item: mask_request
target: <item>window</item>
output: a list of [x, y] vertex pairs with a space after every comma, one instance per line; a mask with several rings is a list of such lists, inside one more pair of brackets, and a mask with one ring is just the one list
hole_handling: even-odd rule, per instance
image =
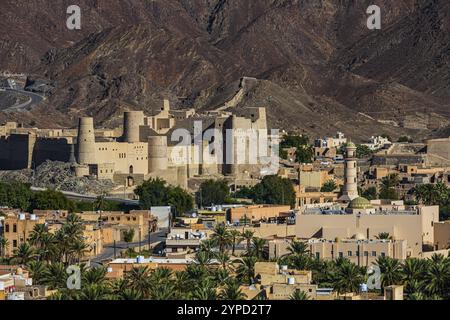
[[315, 255], [317, 260], [321, 259], [320, 258], [320, 253], [318, 252], [317, 251]]
[[17, 240], [13, 240], [13, 247], [16, 248], [17, 248]]
[[348, 251], [348, 256], [351, 257], [352, 257], [352, 251]]
[[16, 233], [17, 231], [17, 225], [15, 224], [13, 224], [13, 233]]
[[339, 252], [339, 258], [343, 258], [343, 252]]
[[372, 251], [372, 257], [376, 257], [377, 256], [377, 252], [376, 251]]
[[364, 256], [366, 257], [370, 256], [369, 255], [368, 251], [364, 251]]
[[6, 224], [5, 227], [5, 233], [9, 233], [9, 224]]
[[381, 254], [381, 257], [385, 257], [386, 255], [383, 251]]

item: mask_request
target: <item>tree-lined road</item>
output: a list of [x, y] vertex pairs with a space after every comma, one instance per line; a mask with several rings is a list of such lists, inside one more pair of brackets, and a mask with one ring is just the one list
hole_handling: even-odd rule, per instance
[[[103, 252], [92, 259], [91, 260], [91, 264], [97, 264], [101, 265], [103, 261], [106, 261], [114, 259], [114, 245], [105, 246]], [[126, 242], [116, 242], [116, 256], [119, 257], [121, 252], [126, 250], [129, 248], [135, 248], [149, 244], [149, 240], [148, 236], [140, 242], [131, 243], [127, 244]], [[160, 230], [162, 231], [155, 232], [150, 235], [151, 240], [150, 244], [155, 244], [162, 241], [165, 241], [167, 232], [166, 230]]]

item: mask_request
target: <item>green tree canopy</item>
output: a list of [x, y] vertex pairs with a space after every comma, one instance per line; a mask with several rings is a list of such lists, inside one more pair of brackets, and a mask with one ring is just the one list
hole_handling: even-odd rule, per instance
[[253, 192], [252, 196], [253, 200], [257, 203], [264, 204], [274, 204], [295, 206], [296, 194], [292, 183], [289, 179], [283, 178], [276, 176], [265, 176], [262, 181], [253, 188]]
[[140, 186], [136, 188], [135, 193], [139, 198], [141, 209], [148, 210], [155, 206], [167, 206], [169, 205], [175, 207], [177, 213], [181, 214], [193, 209], [193, 198], [188, 192], [179, 187], [175, 187], [167, 184], [164, 180], [157, 178], [146, 181]]
[[32, 209], [45, 210], [65, 210], [74, 211], [74, 203], [68, 199], [65, 195], [58, 191], [52, 190], [46, 190], [39, 192], [35, 193], [32, 202]]
[[0, 206], [4, 206], [12, 208], [17, 208], [26, 211], [30, 210], [30, 206], [33, 195], [29, 184], [25, 184], [16, 182], [0, 182]]
[[[309, 137], [305, 135], [288, 134], [283, 140], [280, 145], [280, 150], [288, 148], [296, 148], [296, 162], [303, 163], [311, 163], [314, 156], [313, 150], [309, 142]], [[287, 154], [280, 151], [283, 159], [287, 159]]]
[[333, 180], [329, 180], [322, 186], [321, 191], [322, 192], [332, 192], [338, 188], [338, 187], [335, 181]]
[[395, 188], [399, 185], [399, 179], [397, 174], [392, 174], [382, 179], [382, 184], [379, 196], [380, 199], [394, 200], [398, 200], [399, 196]]
[[226, 202], [230, 195], [230, 189], [227, 182], [224, 180], [210, 180], [203, 182], [200, 186], [199, 190], [196, 194], [196, 200], [198, 205], [205, 206], [209, 206], [215, 204], [222, 204]]

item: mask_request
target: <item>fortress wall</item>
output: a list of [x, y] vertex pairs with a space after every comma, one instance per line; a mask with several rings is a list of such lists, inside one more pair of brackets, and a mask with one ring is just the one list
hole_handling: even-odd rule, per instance
[[68, 140], [63, 138], [59, 139], [38, 138], [35, 144], [33, 152], [33, 166], [38, 166], [48, 160], [52, 161], [69, 162], [70, 160], [71, 146], [68, 142]]
[[140, 174], [148, 174], [148, 144], [139, 142], [135, 143], [107, 142], [98, 142], [95, 144], [96, 152], [96, 164], [114, 164], [114, 169], [116, 173], [131, 174], [129, 173]]
[[6, 136], [0, 136], [0, 169], [5, 169], [10, 166], [10, 154], [9, 141]]
[[25, 134], [20, 134], [18, 135], [14, 134], [8, 137], [9, 157], [9, 165], [4, 169], [11, 170], [20, 170], [30, 168], [32, 167], [32, 156], [34, 147], [36, 140], [36, 135], [32, 134], [27, 135]]

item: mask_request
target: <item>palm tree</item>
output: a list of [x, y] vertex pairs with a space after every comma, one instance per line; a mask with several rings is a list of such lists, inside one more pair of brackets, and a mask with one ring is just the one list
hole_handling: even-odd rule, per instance
[[75, 256], [76, 262], [79, 263], [89, 247], [82, 239], [75, 239], [73, 243], [72, 242], [71, 250]]
[[107, 194], [104, 192], [102, 192], [97, 198], [94, 204], [95, 207], [97, 211], [103, 211], [105, 209], [106, 199]]
[[301, 241], [293, 240], [287, 250], [293, 255], [309, 255], [310, 252], [307, 244], [306, 243]]
[[0, 237], [0, 256], [3, 260], [5, 258], [6, 254], [6, 249], [8, 248], [9, 244], [9, 243], [8, 239], [4, 238], [5, 237]]
[[218, 286], [223, 286], [231, 277], [230, 272], [226, 269], [224, 269], [220, 268], [214, 271], [213, 277]]
[[89, 284], [105, 285], [107, 281], [106, 277], [107, 271], [107, 269], [103, 267], [98, 267], [96, 268], [92, 268], [83, 273], [83, 278], [82, 276], [83, 283], [90, 285]]
[[242, 238], [247, 241], [247, 252], [251, 251], [250, 250], [251, 244], [251, 240], [252, 240], [254, 236], [254, 232], [249, 230], [245, 230], [242, 234]]
[[43, 276], [43, 283], [53, 289], [65, 288], [67, 285], [67, 279], [68, 275], [67, 275], [65, 266], [62, 262], [58, 262], [48, 266]]
[[125, 230], [123, 233], [123, 238], [124, 240], [127, 244], [127, 248], [129, 248], [129, 244], [132, 243], [135, 235], [135, 230], [133, 229], [128, 229], [130, 230]]
[[422, 280], [425, 273], [425, 260], [423, 260], [416, 258], [409, 258], [404, 261], [402, 268], [403, 280], [407, 286], [410, 282]]
[[177, 299], [175, 288], [175, 284], [172, 280], [167, 280], [161, 283], [151, 285], [151, 289], [150, 294], [151, 299], [156, 300], [162, 301], [173, 300]]
[[263, 258], [264, 248], [266, 244], [266, 240], [261, 238], [253, 238], [252, 243], [252, 249], [254, 253], [258, 260], [262, 260]]
[[215, 256], [218, 261], [223, 269], [227, 269], [228, 265], [230, 262], [230, 256], [227, 254], [223, 252], [220, 252], [215, 255]]
[[298, 270], [305, 270], [309, 268], [312, 262], [309, 255], [310, 251], [306, 243], [301, 241], [293, 240], [288, 248], [289, 253], [284, 257], [287, 257], [287, 261], [289, 262], [290, 266]]
[[429, 263], [429, 267], [425, 276], [425, 281], [426, 285], [425, 288], [429, 295], [438, 295], [443, 298], [445, 298], [449, 291], [448, 285], [450, 280], [450, 260], [445, 258], [441, 254], [441, 256], [436, 255], [431, 259], [437, 261]]
[[337, 269], [333, 285], [334, 290], [336, 290], [339, 294], [357, 292], [364, 280], [364, 278], [357, 266], [354, 263], [346, 262], [339, 265]]
[[151, 274], [150, 279], [151, 283], [154, 284], [160, 284], [169, 279], [171, 279], [173, 274], [171, 270], [167, 268], [158, 268]]
[[209, 253], [213, 252], [216, 247], [216, 244], [215, 240], [211, 239], [205, 239], [207, 240], [203, 240], [200, 245], [200, 251], [206, 252]]
[[40, 246], [37, 250], [37, 253], [41, 261], [46, 261], [48, 264], [50, 261], [54, 262], [58, 261], [59, 251], [58, 253], [60, 245], [56, 243], [55, 239], [56, 239], [54, 235], [50, 233], [46, 233], [44, 234], [43, 234], [40, 240]]
[[[382, 288], [393, 285], [400, 284], [402, 281], [402, 266], [399, 260], [388, 257], [382, 257], [382, 256], [377, 259], [375, 264], [380, 268], [381, 274], [381, 282]], [[383, 291], [384, 293], [384, 288]]]
[[150, 273], [147, 267], [141, 267], [137, 268], [133, 268], [125, 277], [125, 281], [126, 280], [129, 288], [136, 291], [145, 298], [148, 298], [150, 294]]
[[380, 233], [376, 236], [375, 237], [376, 239], [383, 240], [391, 240], [393, 239], [388, 232], [382, 232]]
[[290, 297], [289, 300], [309, 300], [309, 298], [308, 294], [304, 291], [297, 289], [296, 289]]
[[33, 230], [30, 234], [29, 240], [30, 244], [40, 249], [44, 240], [44, 239], [48, 232], [48, 227], [44, 224], [38, 224], [34, 226]]
[[423, 293], [423, 289], [424, 287], [423, 283], [417, 280], [411, 280], [407, 282], [406, 281], [405, 292], [408, 297], [414, 294], [421, 293]]
[[207, 278], [205, 278], [196, 286], [192, 292], [192, 299], [195, 300], [206, 301], [217, 300], [217, 295], [215, 287], [213, 283]]
[[188, 288], [191, 287], [191, 279], [186, 271], [178, 271], [174, 273], [175, 289], [182, 294], [186, 293]]
[[419, 292], [414, 292], [416, 293], [413, 293], [409, 295], [408, 296], [408, 300], [425, 300], [425, 295], [424, 297], [423, 293]]
[[98, 284], [94, 284], [90, 283], [90, 284], [83, 285], [83, 287], [81, 291], [78, 295], [78, 300], [87, 300], [89, 301], [94, 300], [92, 301], [99, 300], [107, 300], [110, 296], [110, 291], [109, 291], [107, 286]]
[[236, 272], [237, 272], [238, 278], [242, 280], [241, 281], [249, 283], [251, 285], [253, 282], [254, 277], [255, 279], [255, 265], [257, 261], [257, 258], [253, 256], [248, 256], [241, 259], [234, 260], [238, 265]]
[[244, 294], [240, 288], [239, 282], [235, 279], [230, 279], [226, 284], [224, 288], [221, 291], [219, 295], [220, 299], [223, 300], [234, 301], [243, 300], [247, 298], [246, 294]]
[[116, 296], [117, 296], [118, 300], [122, 300], [133, 301], [143, 300], [143, 298], [142, 294], [138, 291], [134, 289], [130, 288], [124, 288], [123, 290], [119, 292]]
[[230, 236], [232, 240], [232, 256], [235, 256], [235, 253], [236, 245], [240, 243], [241, 237], [241, 233], [237, 230], [234, 229], [230, 231]]
[[14, 255], [13, 259], [19, 264], [21, 265], [25, 265], [27, 264], [33, 259], [34, 255], [34, 250], [30, 246], [28, 243], [24, 242], [18, 248], [14, 250]]
[[232, 238], [230, 233], [227, 229], [225, 225], [222, 224], [217, 226], [216, 227], [213, 234], [212, 233], [211, 239], [216, 242], [216, 243], [219, 247], [219, 252], [224, 252], [227, 247], [232, 244]]
[[211, 265], [211, 253], [203, 251], [199, 251], [196, 255], [194, 261], [195, 264], [201, 267], [206, 268]]
[[29, 262], [27, 266], [27, 270], [29, 270], [31, 278], [33, 279], [34, 284], [38, 285], [42, 283], [45, 276], [46, 271], [46, 267], [44, 263], [41, 261], [34, 260]]

